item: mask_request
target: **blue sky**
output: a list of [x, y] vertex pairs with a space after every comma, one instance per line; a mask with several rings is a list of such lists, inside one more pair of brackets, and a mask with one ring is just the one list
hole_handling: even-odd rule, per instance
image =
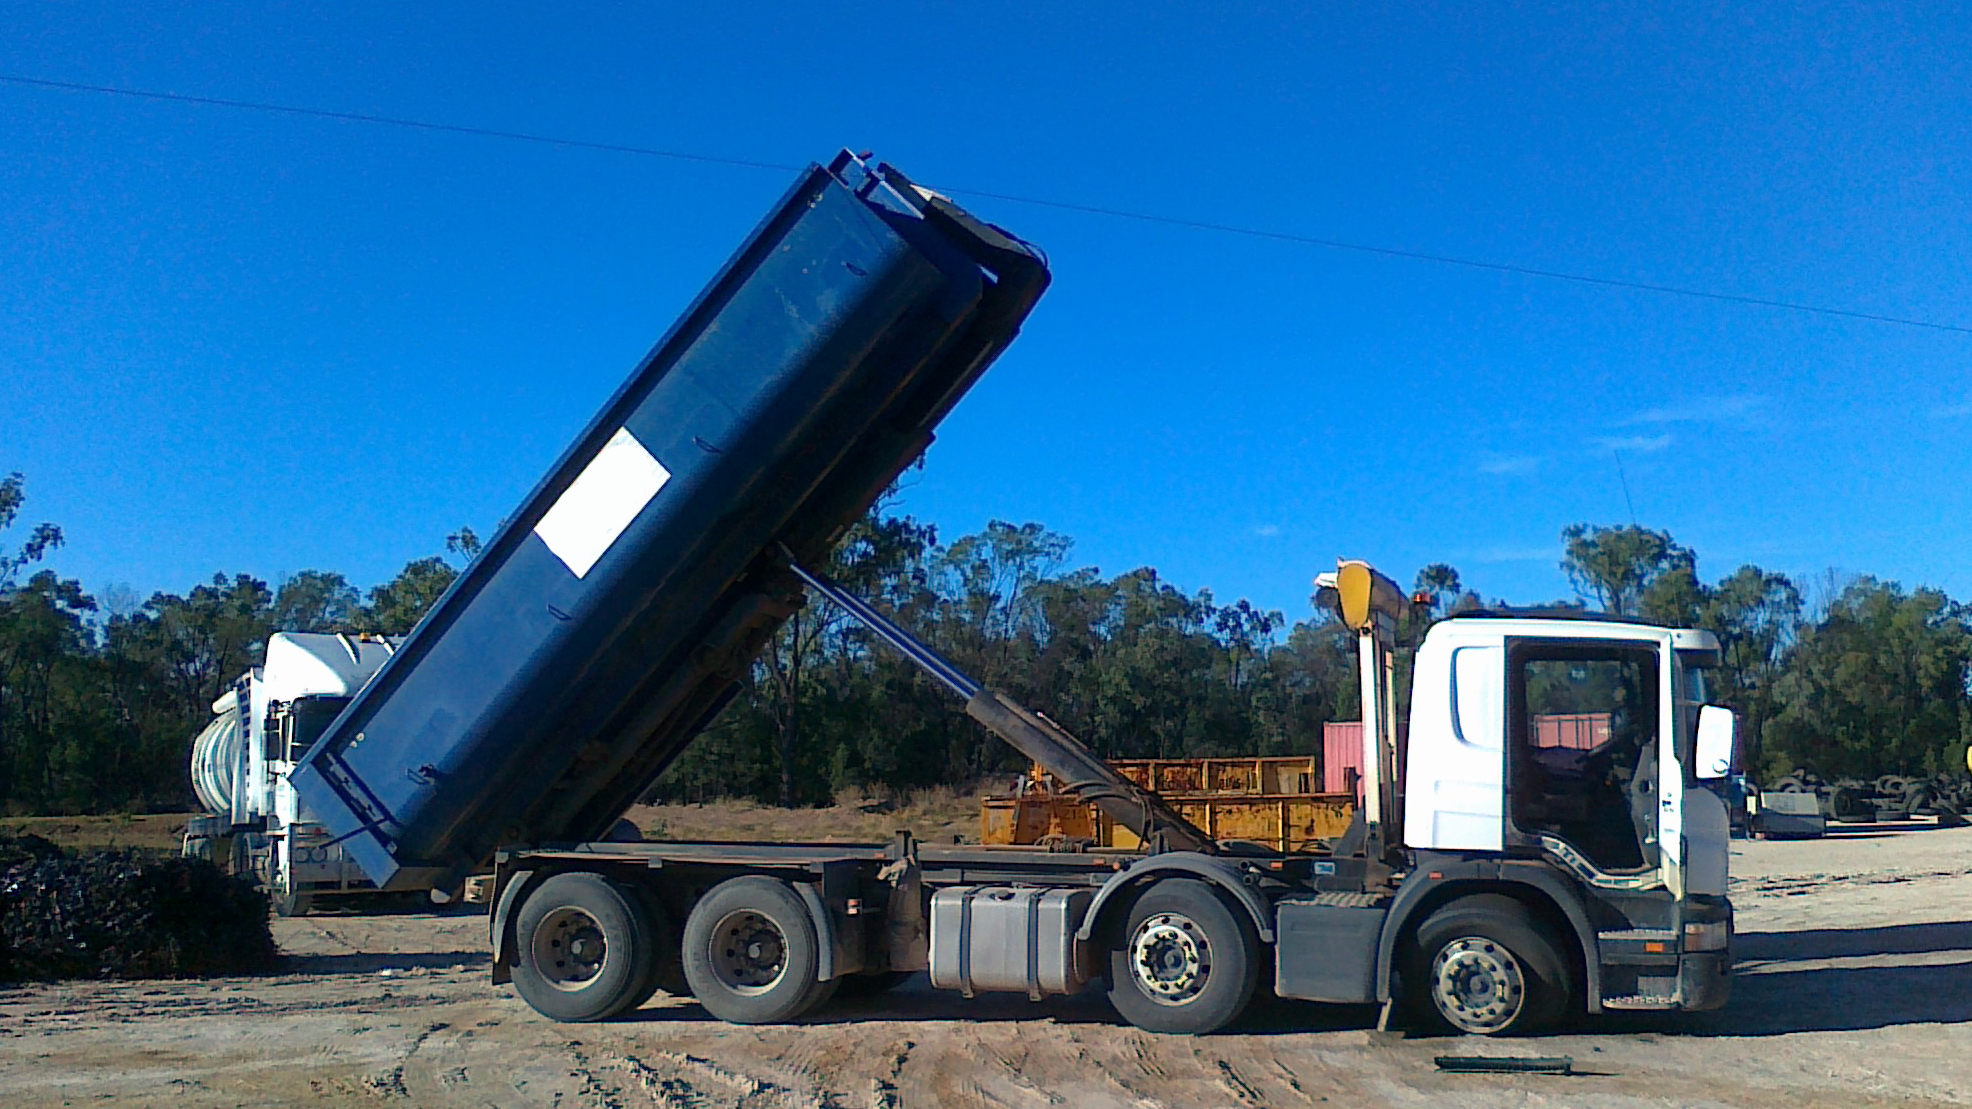
[[[1971, 595], [1972, 336], [1467, 269], [965, 196], [968, 189], [1963, 325], [1972, 315], [1972, 16], [1961, 6], [1211, 5], [727, 5], [701, 12], [549, 5], [13, 6], [0, 36], [0, 74], [302, 105], [792, 165], [866, 147], [1048, 250], [1056, 280], [1020, 340], [947, 422], [903, 505], [953, 538], [994, 518], [1040, 521], [1077, 539], [1076, 561], [1112, 573], [1152, 564], [1177, 583], [1307, 616], [1308, 579], [1338, 556], [1366, 557], [1405, 580], [1426, 561], [1450, 561], [1485, 595], [1530, 603], [1563, 595], [1558, 532], [1583, 520], [1663, 527], [1697, 550], [1708, 580], [1748, 561], [1808, 578], [1834, 566]], [[486, 532], [508, 512], [786, 185], [790, 174], [369, 125], [0, 85], [0, 469], [28, 475], [30, 520], [61, 523], [70, 540], [51, 565], [89, 585], [182, 591], [216, 569], [268, 577], [322, 567], [373, 585], [465, 523]]]

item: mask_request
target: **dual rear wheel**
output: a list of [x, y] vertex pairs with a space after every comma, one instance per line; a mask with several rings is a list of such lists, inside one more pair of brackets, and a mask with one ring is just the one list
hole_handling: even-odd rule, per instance
[[693, 907], [680, 936], [657, 900], [639, 889], [598, 874], [573, 872], [551, 876], [526, 896], [515, 921], [514, 985], [527, 1004], [551, 1019], [574, 1022], [607, 1020], [638, 1008], [660, 988], [675, 993], [690, 992], [714, 1016], [733, 1023], [771, 1023], [793, 1019], [835, 993], [837, 981], [817, 981], [820, 956], [816, 931], [801, 898], [784, 882], [757, 876], [735, 878], [713, 888]]

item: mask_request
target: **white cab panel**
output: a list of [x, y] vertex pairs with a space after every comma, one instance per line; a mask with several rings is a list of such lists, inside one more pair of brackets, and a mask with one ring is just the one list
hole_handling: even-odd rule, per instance
[[1692, 789], [1684, 797], [1682, 804], [1683, 834], [1682, 839], [1683, 881], [1685, 893], [1724, 897], [1727, 892], [1730, 844], [1729, 817], [1725, 801], [1709, 790], [1701, 787]]
[[1404, 843], [1414, 849], [1500, 850], [1503, 846], [1505, 781], [1504, 636], [1447, 624], [1433, 628], [1415, 660], [1405, 783]]

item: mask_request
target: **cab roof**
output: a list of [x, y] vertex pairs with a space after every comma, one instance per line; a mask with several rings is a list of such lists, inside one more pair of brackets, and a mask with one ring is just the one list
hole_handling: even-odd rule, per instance
[[[1504, 625], [1498, 629], [1501, 634], [1514, 635], [1538, 634], [1544, 630], [1570, 637], [1593, 637], [1599, 629], [1614, 635], [1620, 635], [1627, 629], [1667, 635], [1674, 650], [1719, 651], [1719, 643], [1715, 634], [1707, 630], [1686, 627], [1641, 617], [1594, 612], [1574, 607], [1552, 606], [1536, 608], [1493, 608], [1458, 612], [1442, 622], [1495, 622]], [[1572, 625], [1564, 629], [1551, 626], [1558, 623]]]

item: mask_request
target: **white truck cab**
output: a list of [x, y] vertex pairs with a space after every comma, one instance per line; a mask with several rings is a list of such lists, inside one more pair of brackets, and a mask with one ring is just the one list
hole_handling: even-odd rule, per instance
[[[1710, 632], [1608, 620], [1463, 616], [1433, 626], [1415, 662], [1405, 782], [1404, 844], [1414, 849], [1497, 851], [1538, 848], [1589, 877], [1655, 883], [1670, 891], [1724, 896], [1727, 849], [1725, 802], [1691, 774], [1706, 669], [1716, 663], [1718, 642]], [[1536, 722], [1566, 715], [1591, 716], [1603, 725], [1593, 745], [1578, 747], [1547, 742]]]
[[[1723, 1002], [1731, 908], [1726, 900], [1729, 838], [1727, 805], [1708, 783], [1722, 781], [1731, 761], [1730, 718], [1705, 705], [1705, 672], [1717, 663], [1719, 644], [1710, 632], [1608, 618], [1478, 614], [1447, 619], [1431, 628], [1417, 654], [1401, 791], [1402, 843], [1426, 872], [1459, 860], [1491, 857], [1539, 861], [1574, 876], [1585, 895], [1581, 903], [1605, 959], [1590, 1008], [1708, 1008]], [[1647, 962], [1609, 963], [1633, 947]]]
[[282, 915], [306, 914], [316, 896], [371, 893], [375, 888], [305, 808], [288, 780], [296, 761], [390, 657], [400, 639], [341, 634], [284, 632], [270, 636], [264, 664], [241, 676], [212, 706], [216, 717], [192, 742], [192, 774], [195, 791], [208, 812], [188, 825], [184, 853], [215, 859], [233, 872], [253, 874], [269, 892]]

